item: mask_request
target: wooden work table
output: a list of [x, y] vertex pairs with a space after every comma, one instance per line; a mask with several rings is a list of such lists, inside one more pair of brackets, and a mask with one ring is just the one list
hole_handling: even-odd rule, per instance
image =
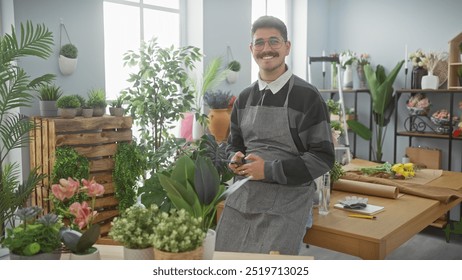
[[[316, 208], [313, 212], [313, 226], [307, 232], [304, 238], [305, 243], [360, 257], [364, 259], [383, 259], [394, 250], [432, 223], [462, 201], [461, 197], [447, 204], [431, 199], [405, 194], [396, 199], [385, 198], [335, 191], [331, 194], [330, 213], [325, 216], [318, 215]], [[333, 208], [333, 204], [348, 195], [355, 195], [369, 198], [369, 204], [384, 206], [386, 211], [378, 213], [375, 220], [347, 217], [351, 212]], [[447, 187], [458, 190], [462, 189], [462, 173], [445, 171], [442, 176], [427, 184], [436, 187]]]

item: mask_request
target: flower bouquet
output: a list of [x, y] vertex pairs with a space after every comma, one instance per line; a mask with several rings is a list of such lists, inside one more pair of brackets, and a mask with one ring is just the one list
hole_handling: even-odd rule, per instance
[[437, 127], [437, 132], [443, 134], [448, 133], [450, 129], [451, 126], [455, 126], [457, 125], [459, 121], [459, 117], [455, 116], [451, 116], [447, 109], [440, 109], [442, 110], [438, 110], [432, 114], [431, 119], [431, 120]]
[[355, 52], [353, 52], [349, 50], [342, 52], [339, 57], [339, 61], [342, 67], [345, 68], [346, 68], [347, 65], [352, 65], [355, 60], [356, 60], [356, 56]]
[[411, 96], [407, 102], [406, 105], [408, 110], [411, 115], [416, 115], [425, 116], [428, 114], [431, 104], [428, 99], [424, 93], [418, 93], [416, 94]]
[[364, 175], [383, 178], [398, 179], [406, 179], [411, 178], [415, 176], [415, 171], [413, 163], [399, 163], [391, 164], [387, 162], [377, 166], [361, 168], [359, 172]]

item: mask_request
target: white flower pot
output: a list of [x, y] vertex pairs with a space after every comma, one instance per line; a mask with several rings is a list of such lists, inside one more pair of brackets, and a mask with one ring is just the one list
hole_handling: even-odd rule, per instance
[[96, 248], [95, 248], [96, 250], [91, 253], [87, 254], [77, 254], [71, 253], [69, 257], [70, 260], [101, 260], [101, 258], [99, 250]]
[[216, 231], [211, 229], [208, 229], [203, 245], [204, 250], [203, 257], [204, 260], [212, 260], [215, 249], [216, 233]]
[[230, 70], [229, 71], [227, 74], [226, 79], [228, 83], [232, 84], [236, 82], [239, 76], [239, 72], [234, 71]]
[[77, 58], [73, 59], [60, 55], [59, 58], [58, 63], [59, 61], [59, 66], [60, 70], [63, 75], [68, 75], [72, 74], [75, 70], [77, 65]]
[[438, 89], [439, 85], [439, 77], [434, 75], [431, 73], [429, 73], [429, 74], [422, 77], [421, 84], [421, 88], [424, 89]]

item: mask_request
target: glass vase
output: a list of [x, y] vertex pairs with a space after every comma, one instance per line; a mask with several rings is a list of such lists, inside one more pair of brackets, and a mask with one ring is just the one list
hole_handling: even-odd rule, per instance
[[423, 88], [421, 86], [422, 77], [428, 74], [427, 70], [425, 68], [421, 67], [414, 67], [412, 71], [411, 78], [411, 89], [419, 89]]

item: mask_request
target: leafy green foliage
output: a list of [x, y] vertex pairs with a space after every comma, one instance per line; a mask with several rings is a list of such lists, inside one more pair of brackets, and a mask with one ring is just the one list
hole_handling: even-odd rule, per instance
[[53, 38], [52, 33], [43, 25], [34, 25], [29, 21], [25, 24], [20, 24], [20, 34], [18, 38], [14, 28], [11, 29], [11, 33], [0, 36], [0, 153], [0, 234], [3, 234], [3, 226], [5, 222], [11, 223], [16, 208], [23, 204], [39, 181], [43, 179], [45, 175], [38, 175], [38, 168], [31, 170], [26, 181], [21, 184], [19, 180], [19, 164], [14, 162], [6, 163], [6, 159], [11, 151], [28, 145], [29, 141], [28, 135], [30, 130], [34, 128], [34, 124], [28, 119], [14, 112], [20, 107], [31, 107], [34, 96], [30, 93], [43, 85], [51, 83], [55, 75], [47, 74], [31, 79], [24, 70], [13, 63], [20, 57], [35, 57], [46, 59], [52, 54]]
[[55, 101], [61, 97], [63, 93], [62, 89], [58, 86], [51, 84], [47, 84], [40, 87], [39, 92], [39, 99], [43, 101]]
[[[36, 206], [31, 208], [18, 209], [17, 213], [19, 218], [21, 216], [22, 223], [17, 227], [7, 229], [7, 237], [3, 241], [3, 245], [9, 248], [10, 251], [18, 255], [22, 255], [29, 256], [41, 253], [48, 253], [58, 249], [61, 247], [60, 234], [60, 229], [63, 225], [63, 224], [58, 216], [50, 213], [38, 219], [35, 218], [42, 210]], [[31, 215], [20, 216], [19, 213], [24, 211], [29, 212]]]
[[81, 104], [78, 98], [74, 95], [70, 95], [68, 96], [63, 96], [58, 99], [56, 103], [56, 106], [59, 108], [78, 108], [82, 105]]
[[62, 46], [60, 50], [60, 55], [62, 55], [68, 58], [74, 59], [77, 58], [78, 54], [78, 50], [76, 46], [72, 44], [69, 43]]
[[333, 166], [331, 170], [329, 171], [331, 182], [332, 183], [333, 183], [339, 180], [345, 173], [343, 169], [341, 164], [337, 161], [335, 161]]
[[107, 106], [106, 97], [105, 91], [102, 89], [91, 89], [88, 93], [88, 97], [87, 104], [89, 107], [93, 107], [93, 108], [97, 107], [101, 107], [105, 108]]
[[229, 61], [227, 68], [231, 70], [231, 71], [235, 71], [236, 72], [240, 71], [241, 67], [241, 65], [238, 61], [234, 60], [233, 59], [230, 63]]
[[62, 146], [56, 148], [56, 158], [51, 177], [52, 183], [53, 184], [59, 183], [59, 179], [63, 178], [67, 179], [69, 177], [79, 180], [82, 178], [89, 178], [89, 162], [87, 158], [83, 156], [79, 155], [75, 149], [69, 146]]
[[[165, 161], [169, 162], [173, 159], [163, 156], [164, 150], [160, 150], [164, 143], [174, 144], [177, 142], [169, 140], [176, 138], [170, 132], [180, 117], [181, 113], [191, 111], [194, 100], [194, 90], [190, 85], [188, 78], [188, 72], [194, 68], [194, 63], [200, 60], [201, 55], [198, 48], [189, 46], [176, 49], [172, 46], [165, 48], [160, 47], [156, 38], [142, 44], [138, 51], [128, 51], [124, 56], [124, 66], [137, 66], [137, 72], [131, 73], [128, 81], [133, 85], [121, 93], [128, 104], [127, 108], [140, 130], [139, 144], [143, 147], [148, 160], [148, 165], [153, 168], [153, 172], [160, 170]], [[155, 160], [161, 158], [161, 162]]]
[[[226, 143], [218, 143], [213, 135], [209, 134], [204, 134], [199, 140], [199, 144], [197, 149], [195, 153], [205, 157], [210, 158], [219, 175], [221, 179], [221, 183], [224, 184], [234, 177], [234, 173], [228, 168], [228, 160], [226, 150]], [[195, 159], [194, 153], [192, 158]]]
[[135, 141], [129, 143], [118, 143], [116, 152], [114, 156], [115, 165], [113, 172], [113, 179], [115, 183], [115, 195], [119, 203], [119, 211], [123, 211], [133, 205], [136, 201], [137, 182], [143, 177], [141, 177], [147, 169], [147, 164], [145, 156], [137, 145]]
[[[365, 65], [364, 69], [366, 77], [371, 93], [372, 107], [375, 123], [375, 153], [374, 153], [376, 161], [382, 161], [382, 150], [385, 138], [386, 127], [394, 110], [393, 88], [393, 84], [405, 60], [401, 60], [392, 70], [389, 75], [386, 75], [384, 67], [380, 65], [376, 66], [376, 71], [373, 70], [370, 65]], [[372, 131], [364, 125], [359, 125], [357, 120], [349, 120], [347, 122], [350, 128], [361, 137], [367, 140], [371, 139], [373, 135]]]

